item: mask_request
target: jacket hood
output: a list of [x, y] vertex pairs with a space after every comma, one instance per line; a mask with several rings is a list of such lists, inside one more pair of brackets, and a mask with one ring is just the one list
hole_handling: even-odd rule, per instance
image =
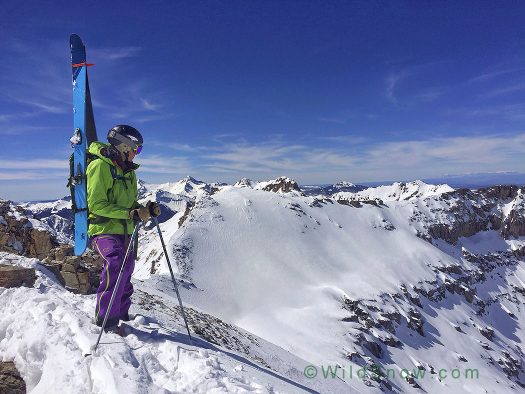
[[104, 156], [101, 152], [103, 148], [108, 148], [110, 144], [105, 144], [101, 142], [92, 142], [89, 147], [88, 150], [89, 153], [101, 159], [109, 164], [114, 165], [112, 161], [108, 158]]

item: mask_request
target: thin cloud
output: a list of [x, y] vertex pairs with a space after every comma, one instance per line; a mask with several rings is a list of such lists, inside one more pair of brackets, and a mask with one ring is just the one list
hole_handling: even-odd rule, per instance
[[320, 137], [317, 139], [332, 142], [343, 143], [351, 145], [362, 144], [370, 141], [371, 140], [365, 137], [360, 137], [352, 135], [340, 135], [338, 136], [326, 136]]
[[69, 106], [63, 105], [54, 105], [50, 103], [35, 101], [37, 100], [26, 100], [22, 101], [22, 99], [20, 102], [28, 105], [33, 106], [39, 109], [43, 112], [45, 112], [53, 114], [61, 114], [69, 112]]
[[423, 101], [431, 101], [436, 99], [446, 93], [444, 88], [431, 88], [416, 94], [415, 96], [418, 100]]
[[209, 174], [235, 174], [242, 176], [272, 177], [281, 174], [293, 175], [306, 182], [329, 182], [336, 179], [371, 181], [385, 179], [414, 179], [434, 176], [449, 172], [484, 170], [497, 170], [501, 168], [514, 168], [521, 171], [525, 169], [522, 158], [525, 153], [525, 134], [519, 134], [511, 137], [502, 136], [451, 137], [425, 140], [411, 140], [395, 142], [387, 142], [365, 145], [354, 153], [350, 154], [339, 147], [331, 149], [313, 149], [309, 146], [297, 145], [290, 146], [274, 144], [225, 144], [220, 151], [212, 154], [198, 154], [194, 159], [200, 162]]
[[61, 128], [58, 126], [39, 126], [22, 124], [19, 122], [12, 124], [5, 124], [0, 126], [0, 135], [21, 135], [25, 134], [38, 133], [47, 130], [56, 130]]
[[480, 96], [480, 98], [491, 98], [508, 94], [520, 91], [525, 90], [525, 83], [517, 83], [512, 85], [492, 90]]
[[34, 181], [38, 181], [43, 179], [64, 178], [64, 173], [54, 173], [56, 172], [51, 173], [47, 172], [48, 173], [36, 172], [23, 172], [19, 171], [11, 172], [0, 171], [0, 181], [19, 181], [23, 180]]
[[0, 160], [0, 169], [13, 169], [17, 170], [30, 169], [42, 170], [57, 169], [62, 169], [67, 168], [68, 164], [67, 160], [43, 159], [38, 159], [36, 160]]
[[138, 56], [142, 49], [141, 47], [131, 46], [127, 47], [107, 48], [101, 48], [90, 50], [90, 57], [96, 61], [97, 59], [114, 61], [133, 57]]
[[[387, 179], [407, 179], [428, 178], [446, 173], [486, 172], [502, 170], [525, 171], [525, 164], [522, 159], [525, 152], [525, 133], [510, 135], [497, 135], [447, 137], [422, 140], [410, 140], [373, 143], [369, 141], [350, 153], [347, 145], [335, 140], [330, 148], [315, 148], [300, 144], [288, 144], [276, 140], [258, 144], [245, 142], [227, 143], [207, 147], [173, 144], [172, 149], [179, 149], [184, 155], [142, 155], [136, 160], [140, 165], [138, 176], [147, 181], [174, 181], [187, 174], [203, 179], [213, 179], [231, 182], [244, 176], [260, 179], [270, 179], [284, 174], [304, 183], [326, 183], [344, 180], [355, 182], [376, 181]], [[0, 180], [6, 181], [25, 180], [36, 182], [43, 178], [66, 178], [67, 160], [46, 159], [36, 160], [19, 160], [0, 160]]]
[[340, 124], [344, 124], [348, 121], [346, 119], [340, 118], [335, 118], [322, 117], [318, 118], [318, 121], [323, 122]]
[[398, 99], [396, 95], [396, 90], [398, 86], [400, 81], [407, 77], [408, 73], [406, 72], [399, 72], [397, 73], [393, 73], [388, 76], [385, 81], [386, 86], [385, 95], [388, 101], [394, 104], [398, 104]]
[[262, 173], [294, 171], [294, 172], [316, 170], [320, 168], [346, 168], [356, 160], [347, 154], [326, 149], [313, 149], [309, 146], [301, 145], [253, 144], [241, 143], [243, 144], [228, 144], [222, 147], [222, 151], [204, 155], [205, 160], [212, 161], [205, 166], [210, 170], [225, 171], [237, 171], [241, 173], [247, 170], [251, 172]]
[[[167, 148], [168, 147], [176, 151], [189, 152], [195, 152], [204, 149], [208, 149], [205, 147], [194, 146], [187, 144], [171, 143], [167, 145]], [[166, 146], [166, 145], [165, 144], [161, 144], [162, 146]]]
[[525, 103], [516, 103], [516, 104], [485, 106], [474, 108], [459, 108], [449, 109], [444, 113], [447, 115], [461, 115], [471, 117], [497, 117], [512, 121], [525, 121]]
[[505, 75], [510, 74], [524, 70], [524, 68], [522, 67], [517, 67], [515, 68], [510, 68], [492, 71], [481, 74], [468, 80], [468, 82], [472, 83], [475, 82], [482, 82], [496, 78]]
[[135, 116], [134, 118], [137, 122], [144, 123], [155, 121], [164, 120], [169, 119], [175, 117], [175, 114], [171, 113], [160, 113], [156, 114], [139, 116]]
[[150, 111], [157, 111], [161, 109], [162, 107], [161, 105], [157, 104], [154, 103], [144, 98], [140, 98], [140, 100], [142, 103], [144, 109]]
[[391, 142], [378, 145], [369, 150], [364, 157], [368, 164], [378, 167], [394, 166], [400, 168], [409, 168], [413, 166], [450, 165], [460, 165], [471, 166], [503, 163], [511, 159], [516, 159], [525, 153], [525, 134], [520, 134], [513, 137], [501, 136], [457, 137], [434, 139], [423, 141], [413, 141]]

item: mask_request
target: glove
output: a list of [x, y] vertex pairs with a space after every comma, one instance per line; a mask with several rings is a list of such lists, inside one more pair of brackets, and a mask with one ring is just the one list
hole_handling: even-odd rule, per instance
[[141, 220], [145, 223], [146, 222], [150, 219], [151, 215], [148, 207], [138, 207], [140, 208], [131, 209], [129, 212], [129, 218], [135, 221]]
[[147, 203], [146, 207], [149, 211], [150, 216], [153, 217], [158, 217], [161, 213], [160, 205], [155, 202], [151, 201]]

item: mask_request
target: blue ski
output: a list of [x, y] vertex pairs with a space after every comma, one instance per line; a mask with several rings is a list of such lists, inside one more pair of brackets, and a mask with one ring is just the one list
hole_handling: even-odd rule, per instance
[[87, 71], [86, 55], [85, 46], [78, 35], [72, 34], [70, 38], [73, 92], [73, 106], [74, 134], [70, 141], [74, 151], [70, 158], [70, 176], [68, 184], [71, 190], [72, 208], [74, 215], [74, 253], [78, 256], [82, 255], [88, 244], [88, 227], [87, 192], [85, 171], [87, 163], [87, 149], [90, 143], [97, 140], [94, 118], [91, 101]]

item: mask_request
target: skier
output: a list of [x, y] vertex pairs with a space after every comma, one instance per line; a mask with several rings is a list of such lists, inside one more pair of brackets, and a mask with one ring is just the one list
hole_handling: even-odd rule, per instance
[[[157, 217], [160, 213], [160, 206], [154, 202], [149, 202], [144, 207], [137, 202], [137, 179], [134, 171], [140, 166], [132, 162], [142, 149], [143, 139], [139, 131], [129, 125], [118, 125], [109, 130], [107, 137], [109, 144], [98, 142], [91, 142], [88, 151], [92, 158], [87, 167], [87, 199], [89, 215], [88, 233], [92, 247], [96, 250], [103, 260], [103, 267], [96, 299], [95, 321], [98, 326], [102, 326], [106, 313], [108, 317], [105, 330], [120, 333], [119, 321], [130, 321], [129, 312], [133, 287], [130, 280], [134, 269], [134, 261], [136, 253], [129, 253], [127, 261], [123, 261], [135, 224], [140, 220], [145, 223], [152, 217]], [[119, 288], [115, 287], [121, 264], [125, 264]], [[108, 307], [113, 291], [117, 291], [110, 312]]]

